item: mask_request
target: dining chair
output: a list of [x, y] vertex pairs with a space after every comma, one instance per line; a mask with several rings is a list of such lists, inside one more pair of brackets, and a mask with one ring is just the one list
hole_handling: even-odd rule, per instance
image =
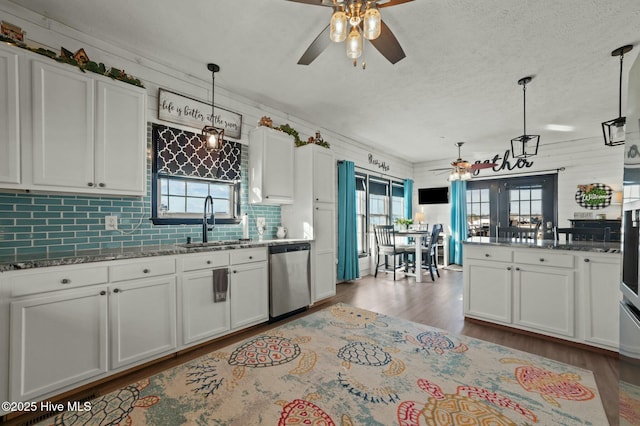
[[599, 241], [607, 242], [611, 241], [611, 227], [597, 228], [560, 228], [556, 227], [554, 230], [554, 237], [556, 242], [560, 242], [562, 240], [567, 244], [572, 242]]
[[425, 242], [426, 246], [426, 250], [423, 250], [422, 257], [424, 267], [429, 269], [429, 271], [432, 281], [435, 281], [434, 270], [439, 278], [440, 276], [437, 266], [437, 248], [438, 240], [439, 236], [443, 229], [443, 224], [434, 224], [432, 228], [429, 240]]
[[513, 239], [524, 242], [529, 241], [537, 242], [538, 238], [538, 234], [541, 223], [537, 223], [535, 227], [518, 227], [514, 226], [504, 227], [496, 227], [496, 237], [501, 238]]
[[[395, 231], [393, 225], [373, 225], [374, 231], [376, 247], [376, 264], [374, 277], [376, 277], [379, 270], [386, 272], [393, 272], [394, 282], [396, 279], [396, 271], [404, 265], [405, 265], [406, 256], [409, 251], [409, 246], [413, 252], [413, 246], [397, 245]], [[392, 269], [389, 269], [389, 255], [392, 259]], [[380, 256], [384, 256], [384, 262], [380, 262]], [[398, 257], [399, 255], [401, 257], [401, 261], [397, 263]], [[384, 268], [380, 269], [382, 265]]]

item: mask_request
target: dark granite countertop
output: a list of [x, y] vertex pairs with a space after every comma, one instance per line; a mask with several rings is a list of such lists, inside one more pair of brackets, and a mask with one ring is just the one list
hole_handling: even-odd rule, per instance
[[621, 242], [583, 242], [561, 243], [554, 240], [522, 241], [518, 241], [514, 239], [489, 237], [472, 237], [463, 242], [464, 244], [475, 245], [491, 245], [518, 248], [531, 248], [576, 251], [621, 254]]
[[265, 239], [261, 241], [256, 240], [246, 241], [235, 240], [231, 241], [212, 241], [207, 244], [195, 243], [188, 245], [183, 244], [167, 245], [154, 245], [131, 247], [116, 249], [83, 250], [72, 252], [54, 252], [38, 254], [33, 254], [11, 257], [0, 257], [0, 272], [54, 266], [78, 264], [113, 260], [184, 254], [213, 251], [229, 250], [245, 248], [265, 247], [292, 243], [309, 242], [311, 240], [297, 239]]

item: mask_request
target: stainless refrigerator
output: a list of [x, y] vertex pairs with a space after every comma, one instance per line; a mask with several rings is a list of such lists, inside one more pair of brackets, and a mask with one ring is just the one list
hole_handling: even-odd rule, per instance
[[622, 245], [623, 256], [622, 277], [620, 287], [622, 298], [620, 305], [620, 381], [619, 401], [621, 425], [640, 425], [640, 304], [639, 275], [640, 245], [640, 79], [640, 55], [630, 69], [627, 104], [625, 150], [624, 149]]

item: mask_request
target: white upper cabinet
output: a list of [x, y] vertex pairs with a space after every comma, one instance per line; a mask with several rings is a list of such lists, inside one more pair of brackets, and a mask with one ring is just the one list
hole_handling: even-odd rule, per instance
[[20, 183], [20, 145], [19, 122], [19, 92], [18, 69], [18, 57], [17, 53], [0, 46], [0, 182], [16, 184]]
[[65, 64], [13, 47], [3, 47], [0, 51], [0, 159], [0, 188], [38, 191], [83, 193], [93, 195], [126, 195], [141, 196], [145, 194], [146, 172], [146, 90]]
[[249, 202], [255, 204], [292, 204], [294, 195], [294, 145], [293, 138], [288, 134], [262, 126], [250, 131], [249, 158]]
[[313, 193], [315, 202], [336, 203], [336, 164], [333, 152], [328, 149], [312, 145], [310, 149], [313, 149]]

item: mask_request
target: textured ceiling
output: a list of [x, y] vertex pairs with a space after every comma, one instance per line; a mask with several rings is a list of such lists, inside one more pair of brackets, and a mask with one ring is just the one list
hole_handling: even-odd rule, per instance
[[[616, 117], [619, 61], [609, 53], [621, 45], [632, 44], [636, 47], [625, 58], [624, 88], [628, 70], [640, 50], [640, 1], [634, 0], [418, 0], [381, 10], [382, 17], [401, 43], [408, 57], [392, 66], [370, 44], [365, 46], [366, 69], [354, 68], [345, 55], [344, 44], [332, 44], [309, 66], [296, 65], [296, 61], [329, 21], [332, 9], [279, 0], [112, 0], [100, 2], [81, 0], [14, 0], [13, 2], [59, 22], [205, 80], [211, 79], [205, 64], [214, 61], [223, 68], [216, 76], [216, 85], [415, 163], [456, 157], [455, 141], [467, 141], [462, 154], [469, 160], [505, 150], [511, 138], [522, 135], [522, 88], [516, 84], [522, 76], [536, 76], [527, 87], [527, 132], [541, 135], [541, 153], [545, 144], [602, 135], [600, 122]], [[575, 130], [568, 132], [545, 130], [549, 124], [572, 126]]]

